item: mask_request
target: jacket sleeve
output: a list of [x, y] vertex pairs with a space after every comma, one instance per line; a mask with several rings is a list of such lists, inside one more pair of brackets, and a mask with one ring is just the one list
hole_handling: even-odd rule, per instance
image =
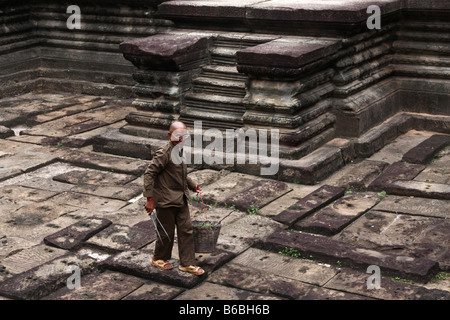
[[156, 153], [153, 158], [151, 162], [148, 166], [143, 176], [144, 180], [144, 187], [143, 196], [148, 198], [154, 196], [154, 184], [156, 177], [166, 166], [169, 160], [169, 154], [165, 148], [160, 148]]
[[195, 191], [195, 188], [197, 184], [198, 183], [193, 180], [193, 179], [188, 176], [187, 175], [187, 179], [186, 177], [188, 187], [191, 191]]

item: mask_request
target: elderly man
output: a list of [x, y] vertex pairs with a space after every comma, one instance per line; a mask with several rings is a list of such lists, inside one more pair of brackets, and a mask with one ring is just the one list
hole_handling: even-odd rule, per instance
[[176, 121], [171, 124], [169, 132], [169, 142], [158, 150], [144, 173], [144, 197], [148, 197], [145, 206], [146, 211], [150, 214], [156, 208], [157, 217], [163, 226], [166, 232], [158, 224], [158, 231], [162, 238], [156, 240], [155, 248], [151, 263], [154, 266], [162, 270], [168, 270], [173, 268], [169, 261], [172, 251], [174, 239], [175, 225], [177, 230], [180, 264], [179, 269], [197, 275], [202, 275], [205, 270], [195, 265], [195, 254], [193, 232], [187, 199], [189, 199], [189, 189], [195, 192], [201, 192], [200, 186], [187, 176], [187, 168], [186, 164], [171, 157], [182, 150], [178, 144], [182, 143], [189, 135], [185, 126], [181, 121]]

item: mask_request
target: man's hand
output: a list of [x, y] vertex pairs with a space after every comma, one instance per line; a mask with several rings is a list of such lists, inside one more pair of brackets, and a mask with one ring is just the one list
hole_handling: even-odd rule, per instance
[[195, 190], [193, 190], [197, 193], [201, 192], [202, 190], [199, 185], [198, 183], [195, 187]]
[[145, 208], [146, 210], [149, 215], [153, 212], [155, 204], [154, 206], [154, 199], [152, 198], [147, 198], [147, 203], [146, 201]]

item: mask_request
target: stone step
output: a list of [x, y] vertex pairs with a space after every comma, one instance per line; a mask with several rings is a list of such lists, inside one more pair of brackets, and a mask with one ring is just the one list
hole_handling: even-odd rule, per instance
[[209, 93], [226, 96], [237, 97], [243, 98], [246, 94], [245, 87], [245, 83], [246, 82], [242, 81], [219, 79], [210, 78], [206, 76], [200, 76], [193, 81], [193, 93]]
[[349, 244], [324, 236], [294, 231], [280, 230], [271, 234], [263, 241], [257, 242], [256, 247], [276, 252], [281, 251], [285, 248], [291, 248], [299, 251], [303, 255], [312, 255], [315, 259], [333, 263], [339, 260], [341, 265], [366, 270], [367, 266], [374, 265], [380, 267], [382, 274], [386, 274], [416, 280], [420, 282], [427, 282], [438, 270], [438, 262], [427, 259], [389, 254]]
[[209, 65], [202, 68], [202, 75], [207, 77], [216, 79], [233, 80], [238, 80], [245, 81], [247, 78], [247, 76], [238, 72], [235, 66], [223, 65]]

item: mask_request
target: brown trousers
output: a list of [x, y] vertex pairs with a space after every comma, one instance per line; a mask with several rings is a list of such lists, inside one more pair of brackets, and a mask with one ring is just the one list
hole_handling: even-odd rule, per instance
[[174, 207], [156, 208], [157, 216], [169, 236], [169, 240], [159, 224], [157, 224], [159, 233], [162, 239], [162, 242], [157, 236], [155, 247], [154, 256], [155, 260], [171, 260], [175, 231], [175, 225], [177, 229], [178, 248], [180, 260], [180, 264], [183, 266], [195, 265], [195, 253], [193, 233], [189, 209], [187, 202], [185, 201], [183, 207]]

